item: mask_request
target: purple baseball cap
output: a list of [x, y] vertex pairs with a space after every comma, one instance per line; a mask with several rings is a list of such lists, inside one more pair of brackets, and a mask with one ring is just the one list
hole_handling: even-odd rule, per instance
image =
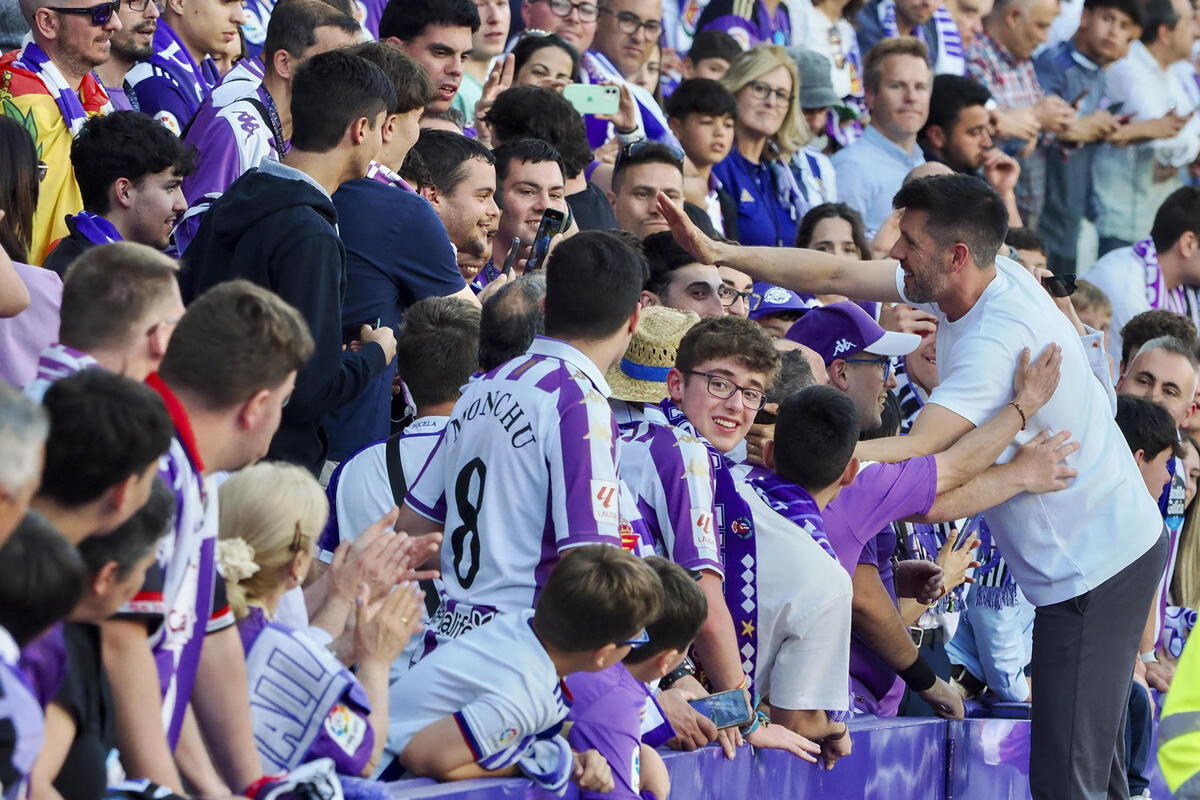
[[915, 334], [886, 331], [860, 307], [853, 302], [843, 301], [809, 311], [790, 327], [785, 337], [815, 350], [828, 366], [833, 360], [863, 352], [885, 356], [900, 356], [909, 354], [919, 346], [922, 338]]
[[785, 288], [777, 286], [764, 282], [755, 282], [753, 289], [754, 293], [759, 295], [761, 299], [757, 308], [749, 313], [749, 320], [756, 320], [771, 314], [787, 311], [804, 311], [819, 306], [819, 302], [811, 295], [802, 295]]

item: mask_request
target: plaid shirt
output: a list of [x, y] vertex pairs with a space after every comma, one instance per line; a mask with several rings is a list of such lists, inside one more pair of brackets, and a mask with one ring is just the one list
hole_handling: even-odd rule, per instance
[[[1033, 106], [1042, 100], [1045, 94], [1038, 81], [1032, 59], [1018, 59], [1006, 48], [984, 31], [976, 36], [967, 51], [967, 67], [969, 76], [988, 88], [1000, 110], [1018, 109]], [[1045, 150], [1039, 147], [1023, 158], [1017, 156], [1027, 143], [1017, 139], [1005, 139], [997, 142], [998, 146], [1007, 153], [1019, 158], [1021, 165], [1021, 174], [1016, 190], [1017, 203], [1026, 227], [1035, 228], [1043, 204], [1045, 192]]]

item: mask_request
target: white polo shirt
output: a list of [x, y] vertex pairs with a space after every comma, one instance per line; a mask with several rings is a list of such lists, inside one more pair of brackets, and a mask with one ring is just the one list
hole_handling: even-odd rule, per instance
[[[961, 318], [951, 322], [935, 303], [916, 306], [938, 316], [937, 355], [940, 383], [928, 400], [958, 414], [977, 426], [982, 424], [1012, 400], [1012, 378], [1021, 348], [1028, 347], [1035, 359], [1048, 344], [1057, 343], [1062, 349], [1061, 380], [1051, 400], [1032, 417], [998, 461], [1010, 461], [1016, 449], [1044, 430], [1051, 434], [1068, 429], [1082, 448], [1066, 460], [1079, 474], [1064, 491], [1041, 494], [1020, 494], [986, 513], [989, 525], [1022, 590], [1035, 606], [1054, 604], [1083, 594], [1108, 580], [1146, 552], [1159, 539], [1163, 523], [1154, 500], [1149, 496], [1127, 444], [1114, 420], [1106, 389], [1093, 377], [1084, 343], [1038, 281], [1011, 259], [997, 257], [997, 273], [974, 306]], [[903, 271], [896, 271], [897, 290], [904, 296]]]
[[849, 708], [848, 685], [852, 588], [850, 575], [814, 541], [808, 533], [769, 507], [751, 486], [739, 478], [738, 490], [753, 514], [757, 556], [756, 571], [758, 627], [755, 689], [774, 706], [790, 710], [845, 710]]
[[619, 545], [618, 429], [607, 401], [610, 391], [601, 371], [584, 354], [563, 341], [538, 336], [524, 356], [512, 360], [466, 386], [443, 435], [420, 474], [411, 483], [406, 503], [417, 512], [444, 525], [442, 576], [446, 597], [459, 609], [459, 620], [437, 624], [437, 633], [453, 637], [485, 619], [490, 610], [505, 613], [533, 608], [536, 595], [563, 551], [576, 546], [599, 543]]

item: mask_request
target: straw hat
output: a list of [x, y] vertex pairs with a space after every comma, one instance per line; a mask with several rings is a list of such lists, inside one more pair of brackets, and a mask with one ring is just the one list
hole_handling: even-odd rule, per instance
[[642, 307], [639, 323], [623, 358], [605, 376], [614, 397], [620, 400], [653, 403], [657, 403], [667, 398], [666, 375], [674, 365], [680, 341], [689, 329], [701, 320], [695, 312], [675, 309], [664, 306]]

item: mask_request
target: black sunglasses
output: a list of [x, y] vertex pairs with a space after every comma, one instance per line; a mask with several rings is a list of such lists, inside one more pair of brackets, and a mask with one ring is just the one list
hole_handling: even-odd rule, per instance
[[673, 145], [642, 139], [627, 145], [619, 152], [613, 170], [619, 169], [622, 162], [630, 158], [637, 159], [645, 151], [657, 152], [670, 157], [682, 169], [685, 155], [683, 151]]
[[84, 16], [91, 15], [91, 25], [97, 27], [103, 27], [120, 8], [121, 0], [111, 0], [95, 6], [83, 8], [63, 7], [53, 7], [47, 6], [48, 9], [57, 13], [79, 15]]

